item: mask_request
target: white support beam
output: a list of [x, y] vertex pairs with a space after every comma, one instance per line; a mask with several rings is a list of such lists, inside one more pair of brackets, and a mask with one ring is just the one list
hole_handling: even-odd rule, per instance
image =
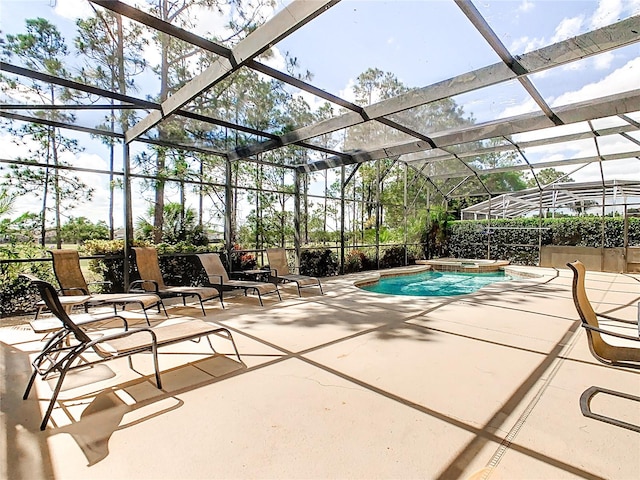
[[[531, 167], [536, 170], [547, 168], [553, 168], [565, 166], [592, 163], [601, 161], [609, 161], [631, 159], [640, 157], [640, 151], [632, 151], [600, 156], [594, 156], [557, 160], [545, 162], [532, 163]], [[479, 170], [473, 170], [480, 175], [485, 175], [508, 172], [530, 170], [529, 165], [525, 164], [502, 167], [490, 168]], [[453, 176], [464, 176], [463, 173], [454, 173], [450, 171], [429, 176], [433, 179], [442, 178], [447, 178]]]
[[[553, 122], [543, 114], [537, 113], [529, 113], [521, 115], [470, 126], [432, 134], [431, 138], [438, 148], [444, 148], [456, 145], [498, 137], [533, 131], [554, 126]], [[569, 124], [626, 113], [640, 111], [640, 89], [578, 103], [555, 108], [555, 112], [565, 123]], [[430, 150], [431, 146], [426, 142], [417, 140], [412, 142], [402, 143], [380, 149], [368, 151], [362, 151], [352, 155], [351, 163], [356, 163], [423, 151]], [[297, 167], [305, 171], [313, 171], [327, 169], [345, 162], [341, 159], [330, 158]]]
[[[480, 156], [492, 153], [515, 151], [517, 147], [524, 151], [528, 148], [551, 145], [580, 140], [591, 139], [596, 135], [602, 138], [611, 135], [620, 135], [629, 140], [640, 145], [640, 141], [633, 138], [625, 133], [638, 131], [634, 126], [629, 125], [620, 127], [613, 127], [597, 130], [557, 136], [534, 140], [493, 146], [481, 148], [474, 148], [464, 153], [458, 153], [457, 158], [466, 159]], [[436, 151], [431, 149], [429, 152], [418, 152], [401, 157], [399, 160], [408, 163], [418, 162], [421, 163], [429, 163], [453, 159], [452, 155], [444, 153], [439, 155], [430, 155], [428, 154]], [[462, 143], [459, 147], [464, 147]]]
[[203, 72], [191, 80], [173, 95], [162, 103], [161, 112], [153, 112], [135, 125], [125, 133], [126, 142], [131, 142], [177, 110], [245, 64], [271, 47], [340, 1], [338, 0], [296, 0], [285, 7], [272, 18], [241, 41], [232, 49], [230, 59], [224, 58], [219, 58]]
[[[565, 64], [638, 42], [640, 38], [640, 15], [619, 22], [517, 57], [516, 58], [529, 74], [540, 72], [556, 66]], [[432, 85], [410, 91], [405, 94], [373, 104], [364, 108], [364, 117], [371, 120], [390, 115], [422, 105], [517, 78], [516, 74], [505, 64], [501, 62], [436, 83]], [[363, 117], [353, 112], [335, 118], [297, 129], [280, 137], [279, 142], [269, 141], [248, 146], [243, 146], [242, 150], [229, 152], [229, 158], [235, 160], [257, 154], [284, 145], [322, 135], [363, 122]], [[549, 120], [550, 127], [555, 124]]]

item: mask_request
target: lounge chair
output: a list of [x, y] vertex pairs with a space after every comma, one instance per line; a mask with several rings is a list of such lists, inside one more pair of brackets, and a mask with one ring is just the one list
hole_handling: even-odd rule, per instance
[[[85, 307], [113, 305], [115, 312], [118, 306], [138, 305], [144, 314], [147, 324], [150, 325], [146, 310], [156, 307], [160, 314], [161, 308], [166, 313], [160, 297], [153, 294], [135, 294], [127, 293], [97, 294], [91, 292], [80, 267], [79, 254], [77, 250], [67, 249], [48, 250], [52, 256], [54, 273], [59, 284], [61, 293], [65, 296], [90, 296], [83, 304]], [[38, 302], [35, 323], [40, 312], [44, 306], [43, 301]], [[95, 282], [90, 285], [99, 283], [106, 284], [111, 282]], [[66, 303], [63, 298], [62, 303]]]
[[218, 290], [212, 287], [184, 286], [169, 286], [165, 284], [160, 270], [157, 250], [153, 247], [133, 247], [136, 265], [140, 278], [130, 284], [130, 291], [143, 291], [154, 293], [162, 298], [178, 297], [182, 297], [185, 306], [187, 297], [198, 297], [203, 314], [206, 316], [206, 312], [204, 308], [204, 302], [213, 299], [219, 299], [223, 308], [224, 306], [222, 296]]
[[[566, 264], [573, 272], [573, 279], [572, 290], [574, 302], [582, 324], [586, 331], [589, 348], [594, 357], [599, 361], [610, 366], [636, 369], [640, 369], [640, 336], [624, 334], [624, 330], [633, 330], [635, 334], [640, 333], [638, 329], [638, 322], [616, 318], [605, 314], [597, 314], [592, 307], [586, 293], [585, 283], [586, 269], [579, 260]], [[599, 387], [593, 386], [583, 392], [580, 399], [580, 407], [584, 416], [598, 420], [635, 431], [640, 433], [640, 426], [591, 412], [590, 402], [596, 394], [601, 393], [640, 402], [640, 397]], [[629, 346], [614, 345], [606, 340], [607, 336], [628, 340]], [[608, 325], [604, 326], [600, 324], [599, 318], [605, 319]]]
[[[133, 354], [147, 352], [152, 353], [157, 388], [162, 389], [157, 350], [161, 347], [206, 336], [212, 350], [216, 353], [208, 336], [213, 334], [225, 337], [231, 342], [239, 363], [243, 365], [238, 351], [230, 331], [225, 328], [216, 327], [204, 321], [195, 319], [175, 324], [150, 328], [128, 329], [126, 319], [117, 315], [102, 316], [87, 320], [82, 324], [75, 323], [61, 305], [58, 294], [52, 285], [33, 276], [22, 274], [38, 289], [43, 300], [54, 315], [65, 325], [49, 339], [44, 348], [32, 361], [33, 370], [22, 399], [27, 399], [37, 375], [45, 377], [52, 373], [59, 374], [47, 409], [39, 429], [44, 430], [49, 419], [66, 375], [69, 371], [79, 368], [85, 369], [89, 366], [122, 357], [129, 357], [129, 366], [133, 369], [131, 358]], [[81, 327], [87, 323], [115, 319], [123, 320], [125, 330], [117, 333], [102, 335], [93, 338]], [[98, 358], [91, 359], [87, 354], [95, 354]]]
[[198, 254], [197, 256], [208, 278], [208, 285], [217, 288], [220, 292], [222, 298], [225, 291], [242, 289], [246, 297], [249, 289], [257, 294], [261, 306], [263, 306], [262, 295], [277, 294], [281, 301], [280, 293], [276, 284], [269, 282], [265, 282], [249, 281], [237, 279], [230, 279], [229, 275], [226, 270], [218, 254], [214, 253], [209, 253], [205, 254]]
[[299, 296], [302, 296], [300, 291], [302, 288], [317, 287], [320, 289], [321, 296], [323, 292], [319, 278], [291, 273], [287, 262], [286, 251], [284, 248], [271, 248], [266, 250], [267, 257], [272, 279], [277, 283], [283, 283], [288, 282], [295, 283], [297, 287]]

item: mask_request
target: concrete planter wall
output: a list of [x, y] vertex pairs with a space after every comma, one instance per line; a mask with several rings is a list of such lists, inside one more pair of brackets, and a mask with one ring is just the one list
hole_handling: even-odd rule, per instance
[[628, 247], [625, 254], [625, 248], [607, 248], [564, 246], [542, 246], [540, 257], [540, 267], [549, 267], [564, 268], [567, 262], [573, 261], [577, 259], [584, 263], [587, 270], [620, 273], [625, 272], [632, 273], [636, 273], [640, 272], [640, 247]]

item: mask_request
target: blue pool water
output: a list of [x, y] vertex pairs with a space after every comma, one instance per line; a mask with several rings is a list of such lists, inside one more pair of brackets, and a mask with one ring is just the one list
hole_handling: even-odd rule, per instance
[[416, 296], [448, 296], [468, 294], [478, 290], [482, 287], [492, 283], [510, 280], [514, 279], [502, 271], [486, 273], [472, 273], [427, 271], [417, 274], [383, 278], [373, 284], [362, 286], [362, 289], [376, 293], [397, 295]]

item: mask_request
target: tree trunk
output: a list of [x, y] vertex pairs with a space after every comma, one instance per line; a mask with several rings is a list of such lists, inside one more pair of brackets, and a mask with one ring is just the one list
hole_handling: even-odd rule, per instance
[[47, 147], [47, 153], [46, 160], [47, 166], [45, 170], [45, 176], [43, 190], [43, 196], [41, 216], [41, 228], [40, 243], [43, 248], [46, 243], [46, 220], [47, 202], [49, 182], [49, 169], [51, 150], [51, 132], [54, 127], [47, 127], [48, 135], [49, 139]]
[[58, 159], [57, 145], [55, 133], [55, 129], [53, 129], [52, 143], [53, 163], [55, 168], [53, 180], [54, 182], [54, 191], [55, 225], [56, 248], [60, 249], [62, 245], [61, 240], [61, 200], [59, 180]]

